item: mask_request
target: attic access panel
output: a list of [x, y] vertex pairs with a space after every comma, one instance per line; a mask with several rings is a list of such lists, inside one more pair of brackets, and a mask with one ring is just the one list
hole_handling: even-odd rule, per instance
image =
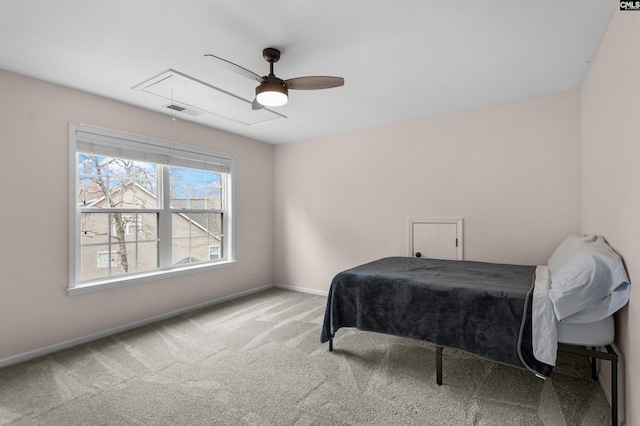
[[170, 69], [169, 70], [134, 87], [135, 90], [155, 96], [168, 101], [163, 107], [168, 108], [180, 114], [187, 114], [195, 117], [208, 114], [249, 126], [276, 119], [286, 117], [267, 108], [252, 110], [252, 102], [233, 94]]

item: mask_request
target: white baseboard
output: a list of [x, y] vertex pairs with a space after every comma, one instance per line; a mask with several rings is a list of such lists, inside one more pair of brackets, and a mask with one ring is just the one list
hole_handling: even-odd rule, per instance
[[311, 294], [321, 296], [327, 297], [328, 295], [328, 291], [317, 290], [294, 286], [290, 286], [281, 284], [273, 284], [274, 287], [288, 290]]
[[3, 359], [0, 359], [0, 368], [21, 362], [61, 350], [65, 349], [125, 331], [166, 319], [200, 309], [205, 308], [231, 300], [269, 289], [275, 286], [272, 284], [267, 285], [245, 291], [195, 305], [183, 308], [137, 321], [97, 333], [56, 344], [43, 348]]

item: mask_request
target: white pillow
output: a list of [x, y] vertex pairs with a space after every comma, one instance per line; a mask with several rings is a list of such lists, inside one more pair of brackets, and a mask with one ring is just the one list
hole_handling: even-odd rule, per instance
[[617, 306], [622, 302], [611, 314], [628, 302], [629, 280], [621, 259], [609, 246], [601, 235], [593, 242], [581, 245], [575, 249], [572, 255], [568, 257], [559, 269], [552, 273], [549, 295], [553, 303], [554, 309], [558, 320], [562, 320], [577, 313], [593, 306], [601, 308], [604, 304], [611, 305], [603, 299], [608, 299], [617, 288], [618, 292], [615, 296]]
[[596, 235], [582, 236], [573, 235], [566, 238], [556, 249], [548, 261], [548, 265], [549, 269], [552, 274], [559, 270], [566, 262], [573, 253], [583, 245], [592, 242], [596, 240]]

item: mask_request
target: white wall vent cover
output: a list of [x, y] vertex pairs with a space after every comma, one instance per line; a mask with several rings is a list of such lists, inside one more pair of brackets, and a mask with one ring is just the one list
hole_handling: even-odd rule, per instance
[[249, 126], [267, 121], [287, 117], [266, 108], [259, 110], [252, 110], [251, 106], [252, 102], [238, 96], [195, 79], [171, 69], [132, 88], [134, 90], [153, 95], [170, 103], [161, 105], [180, 114], [187, 114], [193, 116], [198, 116], [204, 114], [209, 114]]

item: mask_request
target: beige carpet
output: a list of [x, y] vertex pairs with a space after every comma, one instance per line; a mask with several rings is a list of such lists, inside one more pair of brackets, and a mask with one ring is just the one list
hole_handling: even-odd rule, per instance
[[444, 349], [444, 386], [435, 385], [435, 347], [424, 342], [346, 329], [338, 331], [333, 354], [318, 342], [326, 298], [275, 288], [246, 297], [99, 340], [23, 363], [0, 369], [0, 425], [399, 425], [610, 425], [609, 405], [599, 384], [591, 379], [588, 360], [562, 353], [561, 363], [550, 380], [543, 381], [523, 370], [498, 364], [451, 349]]

